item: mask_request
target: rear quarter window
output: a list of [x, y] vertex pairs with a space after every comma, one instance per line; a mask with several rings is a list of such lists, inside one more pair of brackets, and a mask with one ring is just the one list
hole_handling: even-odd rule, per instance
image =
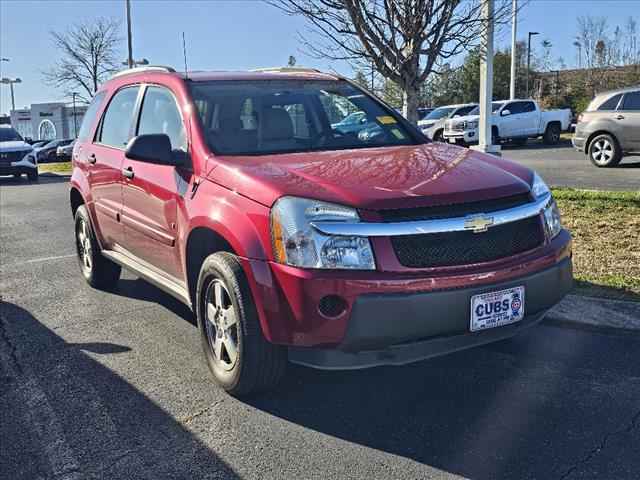
[[95, 123], [96, 117], [99, 109], [103, 101], [105, 96], [105, 92], [100, 92], [95, 95], [88, 107], [83, 117], [82, 123], [80, 129], [78, 133], [78, 140], [85, 141], [89, 139], [91, 132], [91, 128]]
[[604, 101], [597, 109], [598, 111], [602, 111], [615, 110], [622, 96], [622, 94], [617, 94]]

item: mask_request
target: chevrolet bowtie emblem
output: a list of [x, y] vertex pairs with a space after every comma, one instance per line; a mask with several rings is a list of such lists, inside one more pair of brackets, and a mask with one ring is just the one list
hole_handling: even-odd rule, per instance
[[475, 216], [471, 216], [465, 219], [464, 226], [465, 230], [471, 230], [475, 233], [486, 232], [490, 226], [494, 224], [494, 220], [493, 217], [486, 216], [482, 215], [477, 215]]

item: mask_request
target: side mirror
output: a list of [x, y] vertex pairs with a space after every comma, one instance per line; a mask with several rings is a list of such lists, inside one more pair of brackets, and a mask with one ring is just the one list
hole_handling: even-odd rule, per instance
[[165, 134], [144, 134], [132, 138], [127, 145], [125, 152], [125, 156], [130, 159], [150, 163], [164, 165], [172, 165], [176, 166], [182, 163], [180, 156], [174, 156], [169, 137]]
[[511, 114], [511, 111], [507, 109], [505, 109], [501, 111], [501, 116], [507, 116]]

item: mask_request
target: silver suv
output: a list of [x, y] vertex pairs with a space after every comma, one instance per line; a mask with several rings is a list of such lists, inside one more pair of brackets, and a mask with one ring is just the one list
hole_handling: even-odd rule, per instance
[[625, 155], [640, 154], [640, 86], [601, 93], [595, 97], [584, 112], [580, 114], [572, 142], [575, 148], [587, 154], [592, 163], [598, 167], [609, 167], [617, 165]]

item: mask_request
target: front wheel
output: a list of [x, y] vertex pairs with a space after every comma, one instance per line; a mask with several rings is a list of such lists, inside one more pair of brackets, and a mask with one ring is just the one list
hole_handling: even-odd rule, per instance
[[434, 133], [433, 141], [438, 142], [444, 142], [445, 140], [443, 134], [443, 130], [439, 130]]
[[598, 167], [611, 167], [617, 165], [620, 161], [622, 157], [622, 152], [616, 140], [610, 135], [606, 134], [602, 134], [595, 137], [590, 143], [588, 149], [588, 156], [592, 163]]
[[284, 348], [270, 343], [264, 338], [255, 306], [248, 283], [241, 265], [236, 256], [226, 252], [220, 252], [211, 255], [204, 260], [199, 276], [196, 295], [197, 307], [197, 319], [206, 362], [216, 382], [232, 395], [241, 396], [273, 388], [283, 377], [286, 364], [286, 352]]

